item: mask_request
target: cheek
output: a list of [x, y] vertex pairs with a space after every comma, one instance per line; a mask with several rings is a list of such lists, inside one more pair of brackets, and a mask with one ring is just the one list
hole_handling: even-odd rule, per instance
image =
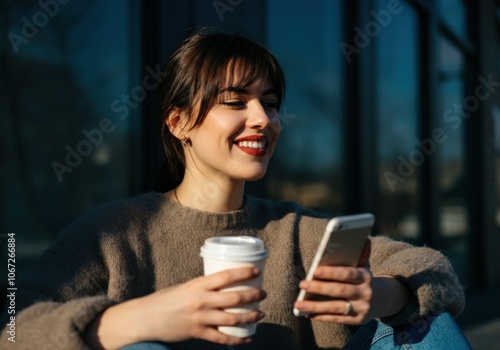
[[236, 136], [234, 135], [238, 133], [245, 128], [245, 122], [243, 118], [240, 118], [236, 115], [228, 115], [230, 116], [221, 117], [214, 121], [213, 130], [214, 135], [217, 134], [220, 139], [221, 139], [222, 143], [226, 143], [229, 139], [230, 141]]
[[231, 118], [223, 113], [216, 113], [208, 115], [198, 129], [198, 133], [200, 137], [207, 138], [217, 138], [222, 136], [233, 130], [236, 123], [235, 118]]

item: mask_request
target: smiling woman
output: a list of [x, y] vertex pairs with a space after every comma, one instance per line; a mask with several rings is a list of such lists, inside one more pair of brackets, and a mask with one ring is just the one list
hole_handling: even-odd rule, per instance
[[[186, 159], [179, 139], [200, 125], [212, 107], [217, 106], [213, 113], [238, 109], [242, 111], [254, 107], [256, 101], [262, 103], [261, 108], [265, 108], [274, 130], [279, 131], [279, 121], [277, 113], [281, 105], [285, 88], [284, 74], [280, 66], [272, 54], [264, 47], [244, 37], [228, 37], [221, 33], [203, 34], [199, 33], [185, 40], [171, 56], [164, 68], [166, 75], [162, 81], [161, 92], [162, 97], [160, 118], [159, 123], [168, 165], [166, 178], [173, 180], [166, 183], [162, 190], [170, 189], [177, 186], [182, 178]], [[175, 134], [174, 130], [184, 133], [183, 135]], [[266, 81], [261, 81], [264, 76]], [[182, 115], [177, 114], [182, 110]], [[250, 92], [250, 86], [254, 91]]]
[[[244, 89], [224, 88], [217, 101], [213, 102], [199, 126], [192, 124], [185, 111], [174, 107], [166, 117], [165, 123], [173, 136], [183, 141], [184, 149], [184, 161], [186, 170], [182, 181], [175, 189], [165, 193], [169, 197], [189, 206], [206, 211], [216, 212], [236, 210], [242, 205], [245, 181], [258, 180], [265, 175], [268, 163], [273, 153], [279, 134], [279, 119], [276, 107], [276, 95], [268, 80], [259, 79]], [[202, 192], [207, 183], [214, 183], [222, 193], [231, 193], [230, 200], [213, 192], [204, 202], [194, 194]]]
[[[22, 348], [34, 348], [34, 344], [50, 344], [53, 334], [64, 334], [64, 348], [127, 349], [226, 349], [228, 345], [251, 344], [252, 349], [399, 348], [402, 344], [424, 349], [469, 349], [468, 344], [453, 319], [464, 308], [464, 293], [450, 263], [442, 254], [429, 248], [413, 246], [384, 237], [372, 237], [366, 247], [367, 267], [323, 266], [317, 269], [313, 280], [303, 281], [328, 221], [328, 215], [311, 211], [293, 203], [262, 200], [244, 193], [244, 183], [264, 177], [280, 132], [278, 112], [284, 94], [284, 77], [278, 62], [266, 48], [244, 37], [210, 30], [200, 30], [183, 41], [168, 61], [163, 72], [161, 128], [169, 168], [161, 176], [177, 179], [161, 192], [152, 192], [124, 201], [104, 205], [83, 216], [63, 232], [37, 265], [32, 277], [19, 286], [16, 298], [16, 342]], [[200, 248], [208, 238], [242, 236], [254, 237], [264, 242], [269, 254], [265, 268], [239, 267], [204, 276], [203, 264], [199, 256]], [[265, 318], [252, 338], [224, 333], [224, 328], [255, 323]], [[295, 302], [299, 288], [327, 298]], [[230, 287], [262, 277], [262, 287], [237, 290]], [[295, 308], [309, 317], [298, 320], [291, 311]], [[356, 333], [348, 326], [365, 324]], [[260, 302], [259, 310], [243, 308]], [[4, 330], [0, 345], [8, 341]], [[226, 309], [246, 309], [237, 314]]]

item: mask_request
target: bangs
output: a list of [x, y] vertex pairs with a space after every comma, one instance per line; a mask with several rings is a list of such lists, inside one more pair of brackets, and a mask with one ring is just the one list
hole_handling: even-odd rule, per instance
[[241, 36], [232, 36], [224, 33], [210, 34], [209, 39], [201, 40], [196, 49], [196, 64], [197, 78], [195, 84], [191, 85], [190, 95], [198, 102], [200, 108], [195, 125], [199, 124], [212, 106], [218, 101], [220, 91], [229, 87], [239, 89], [245, 89], [261, 79], [269, 81], [277, 94], [277, 109], [280, 108], [284, 94], [285, 86], [284, 74], [278, 62], [271, 52], [261, 45]]
[[244, 89], [248, 88], [259, 80], [268, 80], [277, 91], [278, 95], [281, 95], [280, 83], [276, 79], [275, 74], [272, 74], [269, 65], [265, 64], [268, 62], [258, 62], [252, 61], [243, 56], [243, 58], [239, 57], [232, 60], [224, 71], [220, 71], [219, 76], [221, 77], [218, 88], [220, 93], [220, 91], [227, 88]]

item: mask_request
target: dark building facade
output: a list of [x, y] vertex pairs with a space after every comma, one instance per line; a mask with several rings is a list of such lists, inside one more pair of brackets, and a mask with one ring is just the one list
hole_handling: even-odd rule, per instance
[[373, 212], [377, 220], [374, 234], [382, 234], [439, 249], [449, 256], [468, 291], [478, 291], [500, 286], [500, 70], [500, 2], [493, 0], [468, 1], [456, 0], [321, 0], [310, 2], [295, 0], [79, 1], [4, 1], [0, 6], [0, 114], [2, 119], [0, 236], [4, 257], [8, 232], [16, 232], [20, 276], [65, 226], [86, 210], [103, 202], [123, 198], [152, 189], [162, 160], [161, 149], [155, 136], [159, 71], [170, 51], [191, 27], [209, 25], [245, 34], [269, 47], [282, 63], [288, 78], [288, 92], [280, 115], [283, 129], [276, 155], [264, 180], [248, 185], [248, 192], [263, 197], [296, 201], [307, 207], [335, 214]]

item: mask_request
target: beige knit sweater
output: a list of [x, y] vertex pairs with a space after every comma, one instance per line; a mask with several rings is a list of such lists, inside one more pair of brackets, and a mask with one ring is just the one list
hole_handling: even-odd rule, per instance
[[[240, 349], [292, 349], [341, 348], [350, 337], [349, 329], [343, 325], [312, 321], [292, 315], [293, 304], [298, 292], [298, 282], [304, 278], [326, 224], [326, 217], [289, 202], [269, 202], [246, 195], [242, 209], [233, 212], [220, 214], [203, 212], [182, 206], [158, 193], [148, 193], [135, 198], [98, 207], [77, 220], [63, 232], [35, 266], [32, 276], [18, 287], [16, 303], [16, 344], [8, 342], [6, 329], [1, 332], [0, 349], [88, 349], [82, 338], [85, 327], [103, 310], [113, 304], [187, 281], [203, 273], [199, 249], [206, 238], [214, 236], [249, 235], [263, 239], [270, 253], [263, 276], [263, 287], [269, 295], [260, 305], [266, 316], [260, 323], [252, 344]], [[416, 298], [398, 314], [382, 321], [391, 324], [401, 324], [414, 321], [419, 316], [445, 307], [454, 315], [458, 315], [464, 307], [464, 294], [448, 260], [438, 252], [428, 248], [418, 248], [383, 237], [374, 237], [372, 241], [371, 270], [374, 275], [393, 275], [405, 283], [415, 292]], [[228, 349], [205, 341], [195, 340], [171, 345], [173, 349]], [[5, 313], [1, 321], [4, 326], [7, 322]]]

